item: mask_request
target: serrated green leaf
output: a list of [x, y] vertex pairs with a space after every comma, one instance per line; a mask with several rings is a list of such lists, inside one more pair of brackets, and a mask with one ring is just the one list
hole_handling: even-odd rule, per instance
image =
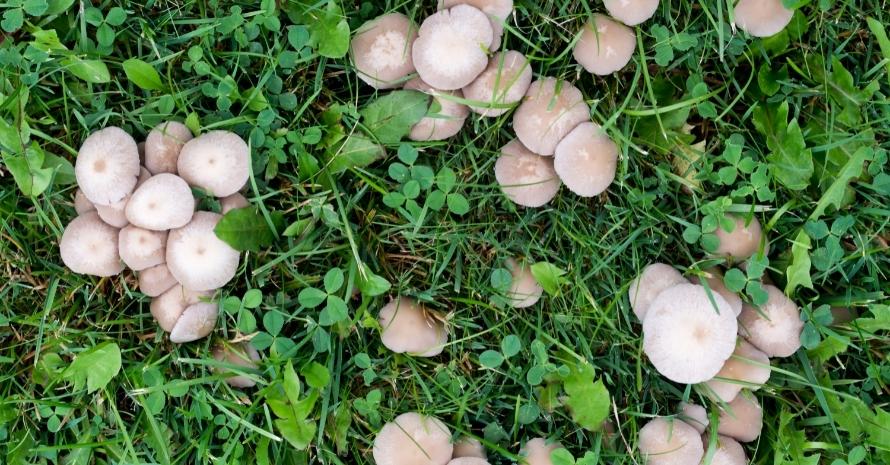
[[330, 381], [330, 372], [325, 366], [313, 361], [301, 369], [301, 373], [309, 386], [316, 389], [323, 389]]
[[874, 152], [870, 147], [860, 147], [837, 174], [834, 181], [823, 194], [809, 218], [809, 221], [814, 221], [821, 217], [829, 205], [839, 209], [843, 202], [846, 190], [850, 182], [860, 176], [866, 162], [871, 160]]
[[567, 272], [547, 262], [538, 262], [530, 266], [531, 273], [535, 279], [549, 295], [557, 295], [561, 286], [565, 281], [563, 277]]
[[787, 283], [785, 289], [786, 295], [793, 295], [795, 289], [800, 285], [813, 290], [813, 286], [810, 274], [811, 262], [809, 251], [811, 248], [811, 240], [807, 234], [801, 229], [796, 237], [792, 246], [792, 259], [791, 263], [786, 270]]
[[[222, 240], [238, 251], [258, 251], [271, 245], [277, 238], [275, 234], [270, 228], [264, 217], [254, 207], [246, 207], [231, 210], [222, 217], [216, 226], [214, 231], [218, 238]], [[274, 216], [281, 218], [280, 214]]]
[[372, 134], [383, 144], [397, 143], [408, 134], [411, 128], [426, 115], [429, 104], [429, 96], [423, 93], [411, 90], [397, 90], [389, 93], [373, 101], [361, 110], [362, 121], [367, 130]]
[[349, 47], [350, 33], [350, 28], [337, 2], [332, 0], [327, 3], [327, 8], [323, 11], [314, 8], [307, 13], [314, 18], [308, 24], [310, 32], [310, 41], [317, 50], [319, 55], [330, 58], [341, 58], [346, 55]]
[[315, 435], [317, 427], [316, 422], [309, 420], [285, 419], [277, 419], [274, 422], [280, 434], [297, 450], [304, 450], [308, 448]]
[[381, 159], [385, 156], [385, 152], [384, 148], [360, 132], [354, 132], [328, 152], [330, 160], [327, 167], [330, 172], [336, 174], [351, 168], [368, 166], [376, 160]]
[[121, 368], [121, 353], [117, 344], [110, 342], [106, 342], [78, 354], [74, 360], [62, 374], [63, 378], [73, 382], [75, 391], [80, 390], [86, 385], [89, 394], [103, 388], [117, 375]]
[[565, 402], [571, 412], [574, 421], [580, 426], [591, 431], [598, 431], [602, 426], [603, 421], [609, 416], [610, 396], [608, 391], [600, 379], [594, 382], [595, 370], [590, 364], [580, 362], [571, 367], [571, 373], [564, 381], [564, 388], [568, 396]]
[[761, 105], [754, 109], [753, 121], [758, 131], [765, 136], [767, 145], [771, 152], [767, 156], [771, 169], [777, 180], [788, 188], [794, 190], [801, 190], [806, 188], [814, 171], [813, 159], [811, 150], [807, 148], [800, 128], [796, 119], [788, 122], [789, 107], [787, 101], [777, 107]]

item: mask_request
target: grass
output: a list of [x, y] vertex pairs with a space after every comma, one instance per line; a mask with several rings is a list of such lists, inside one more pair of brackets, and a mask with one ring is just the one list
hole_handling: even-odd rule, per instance
[[[201, 130], [224, 128], [238, 132], [255, 146], [250, 196], [268, 222], [280, 211], [287, 226], [303, 220], [298, 231], [244, 257], [237, 277], [222, 291], [223, 311], [213, 337], [177, 347], [156, 326], [130, 272], [109, 280], [75, 275], [63, 268], [56, 243], [73, 215], [73, 186], [63, 167], [40, 195], [26, 195], [13, 177], [9, 159], [20, 157], [3, 132], [0, 196], [0, 463], [315, 463], [372, 464], [371, 443], [381, 423], [412, 409], [439, 416], [455, 431], [485, 438], [491, 463], [511, 463], [523, 442], [538, 435], [559, 439], [576, 458], [591, 450], [602, 464], [638, 464], [635, 446], [638, 429], [653, 415], [673, 415], [681, 399], [706, 402], [695, 389], [671, 383], [657, 373], [642, 353], [640, 329], [626, 298], [627, 285], [646, 263], [662, 260], [693, 272], [707, 266], [708, 224], [729, 212], [756, 215], [771, 241], [767, 275], [783, 288], [789, 273], [804, 273], [813, 282], [790, 290], [807, 321], [807, 347], [791, 357], [774, 361], [771, 382], [756, 394], [764, 408], [764, 434], [745, 448], [753, 464], [859, 463], [880, 464], [890, 459], [888, 404], [888, 288], [890, 101], [890, 60], [864, 18], [890, 24], [886, 3], [876, 0], [806, 1], [784, 36], [756, 41], [730, 28], [730, 2], [663, 1], [654, 18], [636, 29], [639, 46], [632, 63], [616, 76], [592, 78], [572, 61], [569, 45], [590, 13], [603, 10], [599, 2], [558, 1], [519, 2], [504, 45], [527, 53], [537, 76], [557, 76], [575, 83], [621, 150], [617, 179], [605, 195], [583, 200], [564, 189], [547, 207], [527, 211], [508, 202], [495, 185], [492, 166], [500, 147], [513, 137], [509, 117], [469, 119], [460, 135], [447, 142], [417, 143], [418, 165], [452, 169], [470, 208], [466, 214], [427, 211], [422, 222], [383, 203], [383, 195], [400, 188], [387, 174], [400, 144], [390, 145], [387, 159], [328, 177], [303, 171], [328, 155], [327, 138], [362, 130], [355, 112], [378, 96], [356, 78], [346, 58], [323, 58], [307, 39], [315, 21], [277, 9], [273, 15], [252, 4], [186, 2], [74, 4], [71, 15], [25, 14], [25, 26], [6, 33], [0, 48], [0, 117], [18, 136], [25, 121], [38, 148], [72, 162], [84, 137], [105, 125], [120, 125], [141, 139], [159, 120], [195, 115]], [[381, 346], [373, 321], [377, 310], [394, 294], [417, 296], [446, 316], [452, 337], [442, 356], [426, 359], [391, 354]], [[313, 360], [331, 373], [325, 388], [313, 388], [302, 374], [303, 396], [319, 395], [307, 417], [318, 425], [307, 450], [298, 450], [282, 438], [273, 405], [290, 362], [298, 372]], [[561, 368], [587, 360], [612, 396], [608, 415], [619, 431], [616, 439], [582, 429], [563, 405]], [[509, 255], [550, 264], [566, 272], [556, 293], [530, 309], [516, 310], [498, 304], [502, 291], [491, 277]], [[299, 293], [309, 286], [321, 288], [326, 272], [339, 267], [348, 277], [338, 296], [350, 296], [356, 287], [359, 261], [393, 285], [386, 295], [348, 297], [349, 319], [328, 327], [319, 325], [319, 309], [300, 304]], [[256, 390], [232, 390], [215, 371], [210, 351], [217, 341], [250, 339], [267, 341]], [[106, 385], [92, 391], [65, 375], [74, 358], [107, 341], [120, 346], [122, 368]], [[433, 2], [342, 2], [351, 29], [386, 11], [400, 11], [420, 21], [434, 10]], [[840, 201], [828, 188], [862, 146], [872, 151]], [[162, 89], [143, 90], [121, 65], [128, 58], [140, 58], [159, 72]], [[694, 164], [700, 185], [674, 170], [672, 158], [703, 138], [708, 152]], [[73, 58], [100, 60], [109, 73], [107, 82], [86, 82]], [[853, 307], [861, 318], [838, 327], [825, 320], [823, 305]], [[493, 368], [479, 362], [485, 350], [500, 351], [506, 338], [522, 349]], [[787, 182], [804, 151], [816, 163], [800, 189]], [[764, 134], [757, 125], [774, 118], [781, 102], [788, 102], [789, 117]], [[732, 134], [742, 137], [747, 167], [726, 150]], [[37, 29], [57, 31], [59, 46], [34, 41]], [[340, 105], [341, 123], [322, 119], [324, 112]], [[822, 215], [812, 215], [817, 203], [836, 200]], [[110, 28], [115, 38], [107, 45], [96, 42]], [[799, 139], [787, 129], [795, 119], [802, 129]], [[549, 374], [539, 381], [528, 373], [537, 369]], [[19, 2], [0, 5], [5, 17]], [[244, 294], [261, 292], [257, 306]]]

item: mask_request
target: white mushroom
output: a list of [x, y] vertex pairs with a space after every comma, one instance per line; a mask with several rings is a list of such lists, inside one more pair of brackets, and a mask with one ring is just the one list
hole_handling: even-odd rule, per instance
[[659, 4], [659, 0], [604, 0], [605, 7], [611, 16], [629, 26], [633, 26], [641, 23], [652, 17], [657, 9]]
[[538, 302], [543, 293], [543, 287], [537, 282], [528, 265], [520, 264], [515, 259], [511, 258], [505, 262], [512, 276], [509, 292], [507, 292], [507, 303], [515, 308], [524, 308], [529, 307]]
[[453, 451], [452, 458], [474, 457], [483, 459], [487, 459], [487, 455], [484, 447], [479, 440], [468, 436], [461, 436], [453, 445]]
[[[123, 228], [129, 224], [126, 214], [126, 208], [133, 193], [126, 196], [122, 199], [109, 205], [95, 205], [95, 208], [101, 219], [108, 224], [117, 228]], [[144, 167], [140, 169], [140, 175], [134, 189], [139, 189], [137, 188], [152, 176]]]
[[636, 48], [636, 37], [633, 30], [607, 16], [599, 14], [594, 14], [589, 22], [585, 24], [573, 50], [573, 55], [576, 61], [588, 72], [598, 75], [608, 75], [619, 71], [628, 64]]
[[734, 24], [754, 37], [769, 37], [781, 32], [790, 22], [793, 16], [794, 11], [785, 7], [782, 0], [739, 0], [733, 9]]
[[589, 109], [579, 89], [565, 81], [558, 81], [553, 77], [537, 80], [530, 85], [525, 97], [513, 116], [513, 125], [517, 138], [531, 151], [541, 155], [553, 155], [557, 145], [567, 134], [580, 124], [589, 120]]
[[513, 0], [439, 0], [439, 9], [448, 8], [460, 4], [465, 4], [470, 5], [480, 10], [488, 15], [491, 25], [493, 33], [493, 39], [489, 50], [496, 51], [500, 46], [503, 33], [504, 24], [513, 12]]
[[446, 465], [452, 457], [453, 447], [451, 443], [451, 433], [447, 426], [437, 418], [414, 412], [408, 412], [400, 415], [391, 422], [385, 424], [378, 433], [374, 440], [372, 453], [376, 465]]
[[169, 290], [178, 283], [169, 271], [166, 264], [160, 264], [138, 272], [138, 280], [140, 292], [150, 297], [157, 297]]
[[688, 282], [677, 270], [667, 264], [659, 263], [653, 263], [646, 266], [642, 271], [639, 276], [632, 281], [629, 287], [628, 296], [630, 304], [636, 316], [643, 322], [650, 305], [661, 292], [669, 288], [679, 284], [683, 284]]
[[695, 428], [681, 421], [658, 417], [651, 420], [639, 430], [638, 448], [646, 464], [651, 465], [697, 465], [705, 453], [700, 435]]
[[[740, 443], [728, 436], [718, 435], [717, 440], [715, 453], [714, 453], [710, 462], [711, 465], [748, 465], [747, 457], [743, 448]], [[703, 444], [706, 448], [710, 440], [707, 434], [702, 437]]]
[[218, 304], [214, 302], [200, 302], [187, 307], [180, 316], [170, 333], [169, 337], [171, 342], [179, 344], [190, 342], [200, 339], [207, 336], [211, 333], [215, 326], [218, 315]]
[[428, 17], [420, 26], [417, 40], [413, 43], [412, 55], [414, 64], [422, 80], [437, 89], [444, 90], [459, 89], [469, 84], [486, 68], [488, 61], [486, 54], [493, 41], [493, 31], [488, 18], [482, 11], [469, 5], [461, 4], [446, 10], [442, 10]]
[[167, 332], [171, 332], [184, 311], [190, 306], [200, 303], [212, 294], [208, 292], [200, 292], [188, 290], [177, 284], [151, 301], [150, 308], [150, 312], [163, 330]]
[[[252, 370], [257, 368], [256, 362], [260, 360], [260, 356], [256, 349], [249, 342], [235, 345], [224, 344], [217, 346], [212, 350], [213, 359], [238, 367]], [[249, 376], [232, 374], [231, 370], [222, 367], [218, 367], [215, 371], [229, 374], [225, 379], [226, 383], [237, 388], [248, 388], [256, 385], [256, 381]]]
[[436, 90], [419, 78], [414, 78], [405, 84], [404, 89], [421, 91], [433, 97], [432, 112], [424, 117], [411, 128], [409, 138], [415, 141], [433, 141], [446, 139], [458, 134], [470, 112], [467, 106], [448, 97], [462, 98], [461, 90], [447, 91]]
[[[711, 292], [719, 294], [729, 303], [736, 316], [740, 315], [742, 308], [742, 300], [739, 295], [733, 292], [727, 288], [724, 282], [724, 274], [719, 268], [714, 267], [703, 271], [704, 277]], [[688, 281], [694, 284], [701, 284], [700, 279], [696, 276], [691, 276]]]
[[554, 157], [554, 169], [567, 188], [576, 194], [583, 197], [592, 197], [604, 192], [614, 180], [617, 167], [618, 148], [598, 124], [587, 122], [579, 125], [567, 134], [556, 146]]
[[561, 183], [553, 167], [553, 159], [535, 154], [529, 150], [515, 138], [501, 148], [501, 154], [496, 161], [494, 169], [497, 182], [506, 196], [515, 203], [521, 206], [533, 208], [540, 207], [546, 204], [555, 197], [559, 190]]
[[746, 304], [738, 318], [739, 322], [739, 334], [769, 357], [786, 357], [795, 353], [801, 346], [800, 337], [804, 324], [800, 317], [799, 307], [776, 287], [771, 285], [764, 286], [768, 296], [766, 303], [758, 309]]
[[768, 381], [771, 372], [769, 358], [761, 351], [743, 339], [739, 339], [737, 347], [733, 354], [725, 363], [714, 379], [705, 382], [712, 396], [723, 402], [731, 402], [744, 387], [755, 391]]
[[718, 433], [722, 435], [728, 436], [742, 442], [750, 442], [755, 440], [759, 436], [762, 429], [762, 420], [763, 414], [762, 409], [756, 398], [745, 390], [732, 401], [728, 404], [725, 410], [721, 410], [718, 425]]
[[129, 268], [135, 271], [140, 271], [164, 263], [167, 237], [167, 231], [151, 231], [130, 225], [120, 230], [118, 237], [118, 247], [120, 257]]
[[390, 302], [381, 309], [378, 318], [381, 328], [381, 339], [385, 347], [397, 353], [407, 353], [422, 357], [430, 357], [438, 355], [442, 352], [447, 341], [447, 333], [443, 323], [422, 305], [410, 298], [398, 297]]
[[60, 252], [63, 263], [75, 273], [86, 274], [104, 277], [116, 275], [124, 269], [118, 251], [118, 230], [108, 225], [101, 220], [96, 212], [91, 211], [77, 217], [72, 220], [64, 230], [60, 243]]
[[230, 211], [235, 209], [248, 207], [250, 205], [247, 199], [240, 193], [236, 193], [219, 199], [221, 211], [223, 215]]
[[122, 199], [131, 193], [136, 184], [140, 169], [137, 144], [133, 138], [120, 128], [111, 126], [95, 132], [84, 140], [75, 162], [75, 173], [78, 185], [86, 197], [95, 205], [109, 205]]
[[725, 215], [735, 223], [732, 231], [726, 231], [722, 227], [718, 227], [715, 233], [720, 242], [718, 247], [715, 252], [717, 255], [729, 257], [739, 261], [748, 259], [758, 251], [762, 236], [761, 226], [756, 217], [751, 217], [749, 220], [740, 216], [728, 214], [730, 215]]
[[698, 404], [684, 403], [680, 403], [680, 419], [685, 423], [693, 427], [699, 434], [703, 433], [708, 426], [710, 421], [706, 409]]
[[448, 465], [490, 465], [486, 458], [472, 457], [460, 457], [458, 458], [454, 458], [448, 462]]
[[533, 438], [524, 445], [520, 451], [521, 460], [519, 464], [526, 465], [553, 465], [550, 455], [555, 450], [565, 448], [558, 442], [550, 442], [543, 438]]
[[400, 13], [389, 13], [364, 23], [356, 32], [350, 44], [349, 55], [360, 79], [376, 89], [387, 89], [399, 86], [404, 79], [415, 71], [412, 56], [412, 46], [417, 36], [417, 26], [407, 17]]
[[154, 175], [161, 173], [177, 173], [177, 163], [180, 152], [185, 143], [194, 138], [191, 130], [183, 124], [175, 121], [165, 121], [154, 127], [147, 136], [145, 144], [145, 167]]
[[463, 97], [468, 100], [478, 102], [478, 105], [471, 105], [470, 109], [483, 116], [498, 116], [507, 112], [511, 106], [521, 101], [530, 86], [533, 75], [532, 67], [525, 56], [517, 51], [510, 50], [492, 55], [485, 70], [473, 81], [463, 88]]
[[175, 175], [167, 173], [161, 173], [150, 178], [135, 190], [130, 199], [125, 210], [129, 222], [144, 229], [155, 230], [166, 230], [183, 226], [191, 220], [195, 207], [195, 200], [187, 183], [181, 178]]
[[75, 193], [74, 202], [75, 211], [79, 215], [86, 213], [90, 211], [97, 210], [94, 204], [86, 198], [81, 189], [78, 188]]
[[240, 256], [238, 252], [217, 237], [214, 230], [222, 216], [216, 213], [199, 211], [195, 213], [191, 221], [183, 227], [170, 232], [167, 244], [166, 263], [172, 275], [186, 288], [198, 291], [205, 291], [217, 289], [223, 286], [233, 278], [237, 270]]
[[203, 134], [187, 142], [181, 149], [178, 160], [178, 173], [188, 184], [199, 187], [215, 197], [224, 197], [235, 193], [245, 185], [249, 176], [250, 150], [246, 142], [238, 135], [229, 131], [215, 130]]

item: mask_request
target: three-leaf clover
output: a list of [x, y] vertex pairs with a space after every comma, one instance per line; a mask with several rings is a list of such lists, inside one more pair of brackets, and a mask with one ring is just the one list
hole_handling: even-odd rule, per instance
[[318, 323], [323, 326], [330, 326], [350, 318], [347, 305], [343, 298], [335, 294], [343, 287], [345, 280], [344, 272], [339, 268], [333, 268], [327, 272], [324, 278], [324, 289], [309, 287], [302, 290], [298, 296], [298, 300], [301, 305], [307, 308], [316, 308], [323, 303], [326, 303], [319, 314]]

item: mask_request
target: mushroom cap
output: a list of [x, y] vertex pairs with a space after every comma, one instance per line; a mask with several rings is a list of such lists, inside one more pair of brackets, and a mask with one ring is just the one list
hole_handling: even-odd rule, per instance
[[735, 25], [755, 37], [768, 37], [779, 33], [790, 23], [794, 12], [783, 5], [782, 0], [739, 0], [735, 6], [733, 14]]
[[138, 149], [135, 140], [121, 128], [110, 126], [95, 132], [85, 139], [79, 151], [75, 163], [75, 174], [78, 185], [88, 199], [95, 205], [109, 205], [122, 199], [131, 193], [136, 184], [140, 170]]
[[659, 4], [659, 0], [604, 0], [605, 7], [611, 16], [616, 19], [629, 26], [633, 26], [641, 23], [647, 20], [653, 16]]
[[80, 215], [96, 209], [95, 205], [83, 194], [82, 190], [78, 188], [75, 193], [74, 200], [74, 205], [76, 213]]
[[75, 273], [93, 275], [103, 277], [116, 275], [124, 269], [119, 255], [117, 243], [118, 237], [118, 230], [102, 221], [96, 212], [92, 211], [74, 218], [65, 228], [60, 243], [60, 253], [63, 263]]
[[725, 231], [722, 227], [718, 227], [715, 233], [720, 241], [720, 243], [714, 254], [722, 256], [730, 257], [736, 260], [746, 260], [758, 251], [762, 235], [762, 230], [759, 222], [756, 217], [751, 217], [750, 223], [746, 225], [747, 220], [741, 216], [728, 214], [726, 216], [734, 221], [735, 225], [732, 232]]
[[532, 152], [542, 155], [553, 155], [557, 145], [569, 132], [583, 122], [589, 121], [589, 108], [580, 91], [568, 82], [549, 77], [532, 82], [522, 102], [513, 115], [513, 125], [517, 138]]
[[187, 142], [181, 149], [177, 163], [179, 175], [190, 185], [199, 187], [215, 197], [223, 197], [233, 194], [246, 184], [249, 176], [250, 150], [246, 142], [239, 136], [233, 132], [221, 130], [215, 130], [203, 134]]
[[222, 216], [216, 213], [199, 211], [195, 213], [192, 219], [187, 225], [171, 231], [167, 243], [166, 263], [171, 273], [186, 288], [198, 291], [205, 291], [217, 289], [225, 285], [234, 277], [238, 267], [240, 254], [216, 236], [214, 229]]
[[[748, 463], [744, 449], [739, 442], [729, 436], [718, 435], [715, 453], [712, 457], [710, 465], [747, 465]], [[708, 435], [704, 435], [702, 438], [704, 448], [708, 446], [709, 440]]]
[[738, 318], [739, 324], [739, 334], [769, 357], [786, 357], [791, 355], [799, 349], [801, 345], [800, 337], [804, 324], [800, 317], [799, 307], [779, 289], [771, 285], [764, 285], [768, 295], [766, 303], [758, 309], [746, 304]]
[[701, 435], [709, 425], [709, 419], [707, 411], [704, 407], [696, 404], [682, 402], [680, 405], [680, 419], [685, 423], [691, 426]]
[[486, 458], [472, 457], [460, 457], [454, 458], [448, 462], [448, 465], [490, 465]]
[[471, 110], [483, 116], [498, 116], [507, 112], [511, 108], [502, 108], [498, 106], [515, 104], [521, 100], [529, 88], [533, 74], [533, 70], [526, 57], [520, 52], [510, 50], [494, 54], [489, 60], [486, 69], [468, 85], [463, 88], [463, 97], [469, 100], [484, 103], [486, 105], [476, 106], [470, 106]]
[[[108, 224], [117, 228], [123, 228], [129, 224], [126, 214], [126, 208], [132, 195], [132, 192], [122, 199], [109, 205], [94, 205], [101, 219]], [[138, 189], [138, 187], [151, 177], [151, 173], [143, 167], [140, 167], [140, 174], [134, 189]]]
[[166, 264], [160, 264], [143, 270], [138, 273], [138, 283], [140, 291], [147, 296], [152, 297], [157, 297], [169, 290], [178, 283], [169, 271]]
[[507, 267], [512, 275], [512, 279], [509, 291], [507, 293], [507, 303], [515, 308], [524, 308], [529, 307], [538, 302], [543, 293], [543, 288], [535, 279], [529, 266], [518, 263], [515, 259], [511, 258], [506, 261]]
[[423, 81], [440, 90], [450, 90], [459, 89], [469, 84], [486, 68], [488, 61], [486, 53], [493, 41], [493, 32], [488, 16], [477, 8], [464, 4], [460, 4], [446, 10], [442, 10], [428, 17], [420, 26], [417, 38], [413, 45], [412, 56], [417, 72]]
[[200, 302], [195, 304], [188, 306], [179, 317], [169, 335], [170, 341], [178, 344], [190, 342], [200, 339], [209, 335], [215, 327], [218, 315], [218, 304], [215, 302]]
[[163, 330], [171, 333], [176, 323], [187, 307], [200, 302], [202, 298], [210, 297], [211, 293], [193, 291], [183, 288], [181, 284], [176, 284], [168, 290], [157, 297], [152, 299], [150, 306], [150, 312]]
[[643, 349], [657, 370], [666, 377], [678, 383], [695, 384], [711, 379], [718, 373], [735, 348], [737, 325], [736, 319], [728, 303], [718, 295], [713, 295], [716, 310], [702, 286], [690, 284], [679, 284], [660, 293], [648, 308], [643, 324]]
[[150, 178], [137, 188], [131, 196], [126, 208], [126, 215], [129, 222], [144, 229], [155, 230], [165, 230], [182, 227], [190, 221], [193, 215], [195, 207], [195, 201], [191, 190], [185, 180], [176, 175], [168, 173], [161, 173]]
[[607, 16], [599, 14], [594, 14], [589, 22], [584, 25], [573, 50], [573, 55], [575, 59], [584, 69], [593, 74], [604, 76], [617, 72], [626, 66], [631, 59], [636, 47], [636, 36], [631, 28]]
[[416, 356], [431, 357], [441, 353], [447, 341], [447, 333], [443, 323], [436, 318], [421, 304], [410, 298], [398, 297], [382, 307], [378, 316], [379, 322], [382, 328], [381, 339], [384, 346], [396, 353], [408, 353]]
[[500, 46], [504, 28], [503, 23], [511, 16], [513, 9], [513, 0], [439, 0], [438, 5], [438, 9], [448, 8], [460, 4], [466, 4], [475, 7], [488, 15], [493, 32], [493, 38], [491, 46], [489, 48], [490, 51], [496, 51]]
[[771, 372], [769, 358], [761, 351], [746, 341], [740, 338], [734, 352], [714, 378], [706, 382], [714, 396], [722, 402], [731, 402], [739, 393], [744, 388], [756, 390], [768, 381]]
[[[257, 369], [256, 361], [260, 361], [260, 356], [256, 349], [249, 343], [242, 343], [235, 345], [225, 344], [217, 346], [212, 350], [212, 355], [215, 360], [241, 367], [249, 369]], [[220, 373], [230, 373], [230, 376], [225, 378], [226, 383], [236, 388], [248, 388], [256, 385], [256, 381], [248, 376], [240, 375], [233, 375], [230, 371], [223, 367], [219, 367], [214, 370]]]
[[412, 47], [417, 35], [417, 26], [407, 17], [400, 13], [390, 13], [378, 17], [363, 24], [356, 32], [350, 44], [349, 52], [351, 61], [355, 67], [359, 78], [376, 89], [385, 89], [398, 87], [403, 79], [415, 71], [412, 59]]
[[431, 141], [447, 139], [457, 134], [461, 129], [469, 113], [468, 106], [443, 96], [444, 95], [462, 98], [461, 90], [447, 91], [441, 91], [434, 89], [419, 78], [414, 78], [405, 84], [404, 89], [415, 90], [431, 95], [436, 105], [439, 109], [436, 113], [425, 116], [410, 129], [409, 138], [415, 141]]
[[224, 216], [228, 212], [235, 209], [242, 208], [250, 206], [249, 202], [241, 193], [236, 193], [219, 199], [220, 204], [221, 212]]
[[535, 208], [543, 206], [555, 197], [559, 190], [561, 182], [553, 167], [553, 159], [536, 154], [527, 149], [519, 140], [513, 139], [501, 148], [501, 155], [496, 161], [494, 168], [496, 179], [505, 195], [512, 201], [521, 206]]
[[756, 398], [743, 390], [742, 394], [738, 395], [733, 401], [728, 404], [726, 410], [721, 410], [718, 425], [718, 433], [722, 435], [728, 436], [741, 442], [750, 442], [754, 440], [759, 436], [762, 429], [762, 420], [763, 414], [762, 409]]
[[[742, 308], [742, 300], [740, 296], [727, 288], [723, 280], [724, 276], [723, 272], [717, 267], [704, 270], [704, 276], [710, 290], [721, 295], [730, 305], [736, 316], [740, 315]], [[700, 279], [696, 276], [691, 276], [688, 281], [694, 284], [700, 284]]]
[[447, 426], [437, 418], [414, 412], [408, 412], [400, 415], [391, 422], [386, 423], [378, 433], [373, 442], [373, 457], [376, 465], [444, 465], [448, 463], [452, 456], [453, 447], [450, 441], [451, 433]]
[[152, 231], [129, 225], [120, 230], [118, 236], [118, 244], [119, 254], [124, 263], [132, 270], [139, 271], [164, 263], [167, 235], [167, 231]]
[[567, 134], [556, 146], [554, 157], [554, 169], [568, 189], [581, 197], [592, 197], [604, 192], [614, 180], [617, 167], [618, 148], [598, 124], [587, 122], [579, 125]]
[[555, 450], [565, 448], [558, 442], [548, 443], [546, 439], [542, 438], [533, 438], [526, 443], [520, 450], [520, 456], [523, 457], [519, 464], [526, 465], [552, 465], [550, 454]]
[[453, 445], [452, 458], [474, 457], [482, 459], [487, 459], [487, 455], [484, 447], [479, 440], [468, 436], [461, 436]]
[[657, 417], [650, 421], [639, 430], [638, 448], [647, 465], [687, 465], [698, 464], [704, 454], [704, 450], [700, 435], [695, 428], [682, 421], [661, 417]]
[[669, 288], [679, 284], [683, 284], [688, 282], [677, 270], [667, 264], [659, 263], [653, 263], [644, 267], [640, 275], [631, 282], [628, 292], [628, 296], [630, 304], [636, 316], [642, 321], [644, 320], [650, 305], [661, 292]]
[[191, 130], [182, 123], [175, 121], [166, 121], [158, 124], [148, 134], [145, 144], [145, 159], [144, 164], [151, 174], [168, 173], [177, 174], [177, 163], [180, 152], [184, 144], [193, 138]]

